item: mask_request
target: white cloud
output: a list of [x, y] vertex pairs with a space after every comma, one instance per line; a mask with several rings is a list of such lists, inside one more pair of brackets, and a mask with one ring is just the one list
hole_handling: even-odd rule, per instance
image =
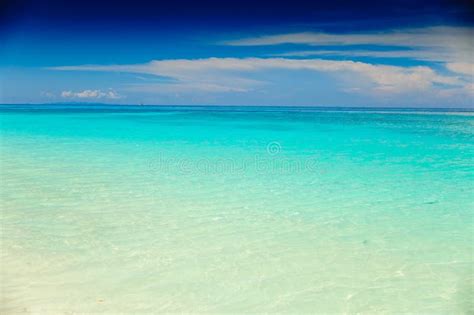
[[202, 92], [216, 93], [229, 92], [247, 92], [250, 90], [242, 87], [232, 86], [228, 86], [210, 83], [190, 82], [180, 82], [176, 83], [169, 83], [165, 84], [161, 83], [141, 84], [138, 84], [130, 86], [129, 90], [133, 91], [144, 92], [164, 92], [162, 93], [171, 92], [175, 93]]
[[456, 63], [448, 63], [446, 66], [450, 71], [471, 77], [471, 81], [473, 80], [474, 74], [474, 63], [465, 63], [460, 62]]
[[351, 49], [349, 50], [311, 50], [293, 51], [282, 53], [273, 54], [270, 56], [289, 57], [310, 57], [314, 56], [345, 57], [365, 57], [388, 58], [405, 58], [429, 61], [438, 61], [442, 59], [450, 59], [450, 54], [446, 52], [435, 52], [417, 49], [405, 50], [396, 49], [398, 50], [357, 50]]
[[[149, 74], [170, 77], [177, 81], [166, 84], [154, 84], [156, 88], [166, 86], [176, 88], [223, 92], [230, 91], [239, 91], [244, 92], [257, 86], [263, 82], [248, 78], [249, 73], [254, 75], [268, 70], [279, 69], [295, 71], [300, 70], [306, 70], [318, 72], [337, 73], [350, 79], [354, 85], [350, 88], [357, 88], [358, 83], [362, 82], [372, 84], [372, 91], [394, 93], [429, 89], [435, 84], [460, 86], [466, 83], [453, 76], [442, 76], [429, 67], [425, 66], [406, 67], [383, 65], [375, 65], [361, 62], [312, 59], [264, 58], [208, 58], [202, 59], [155, 60], [145, 64], [123, 65], [90, 65], [57, 67], [52, 69], [75, 71], [114, 71]], [[99, 93], [94, 91], [82, 91], [85, 96]], [[80, 97], [78, 93], [74, 93], [75, 97]]]
[[[410, 29], [394, 30], [382, 32], [372, 32], [343, 34], [306, 32], [285, 34], [268, 35], [256, 37], [240, 39], [222, 42], [222, 44], [234, 46], [255, 46], [289, 44], [300, 44], [312, 46], [337, 46], [364, 45], [389, 46], [388, 52], [374, 51], [372, 56], [401, 57], [408, 57], [413, 59], [434, 61], [449, 62], [472, 61], [474, 48], [474, 28], [468, 27], [459, 27], [439, 26], [437, 27], [431, 27]], [[356, 56], [352, 51], [348, 50], [336, 53], [339, 55]], [[411, 48], [411, 50], [400, 51], [400, 49], [395, 50], [390, 47], [398, 47]], [[299, 52], [291, 52], [294, 54]]]
[[80, 92], [66, 91], [62, 91], [61, 93], [61, 97], [66, 98], [92, 99], [100, 99], [104, 98], [109, 99], [118, 99], [122, 97], [115, 91], [111, 89], [107, 90], [108, 91], [96, 90], [91, 90], [87, 89], [89, 90], [78, 91]]
[[325, 33], [316, 33], [308, 32], [272, 35], [229, 41], [224, 42], [224, 44], [236, 46], [278, 45], [292, 43], [297, 44], [320, 45], [357, 45], [366, 44], [375, 45], [408, 46], [420, 47], [433, 46], [438, 46], [443, 42], [448, 42], [457, 41], [456, 37], [465, 39], [473, 35], [473, 28], [465, 27], [455, 27], [440, 26], [434, 27], [396, 30], [382, 32], [362, 33], [337, 34]]

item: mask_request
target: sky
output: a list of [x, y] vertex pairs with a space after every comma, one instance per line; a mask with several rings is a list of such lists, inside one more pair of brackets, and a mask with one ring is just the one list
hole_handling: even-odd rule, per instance
[[377, 107], [474, 108], [474, 6], [471, 1], [408, 1], [404, 0], [368, 1], [259, 1], [255, 0], [155, 1], [111, 1], [7, 0], [0, 3], [0, 103], [96, 103], [162, 105], [221, 105]]

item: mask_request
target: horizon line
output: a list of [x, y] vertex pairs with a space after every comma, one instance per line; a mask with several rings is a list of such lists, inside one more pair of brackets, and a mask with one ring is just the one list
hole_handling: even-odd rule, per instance
[[407, 106], [399, 107], [389, 106], [385, 107], [371, 106], [354, 106], [336, 105], [338, 106], [330, 105], [255, 105], [232, 105], [220, 104], [216, 105], [208, 104], [129, 104], [107, 103], [79, 102], [56, 102], [54, 103], [0, 103], [0, 106], [88, 106], [92, 107], [97, 106], [112, 106], [119, 107], [124, 106], [141, 108], [142, 107], [236, 107], [244, 107], [257, 108], [261, 107], [270, 108], [307, 108], [330, 109], [371, 109], [394, 110], [407, 110], [428, 111], [432, 110], [443, 111], [443, 110], [450, 111], [456, 110], [461, 111], [474, 112], [474, 108], [464, 107], [411, 107]]

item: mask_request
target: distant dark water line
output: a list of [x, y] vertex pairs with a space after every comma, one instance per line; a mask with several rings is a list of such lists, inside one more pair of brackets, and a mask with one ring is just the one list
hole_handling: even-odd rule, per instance
[[424, 108], [392, 107], [388, 108], [384, 107], [333, 107], [311, 106], [246, 106], [212, 105], [126, 105], [104, 104], [0, 104], [0, 112], [45, 112], [52, 113], [56, 112], [61, 113], [67, 112], [76, 113], [85, 113], [89, 112], [94, 113], [138, 113], [161, 112], [266, 112], [310, 113], [315, 112], [370, 113], [387, 113], [402, 114], [406, 113], [421, 114], [466, 113], [474, 113], [474, 108]]

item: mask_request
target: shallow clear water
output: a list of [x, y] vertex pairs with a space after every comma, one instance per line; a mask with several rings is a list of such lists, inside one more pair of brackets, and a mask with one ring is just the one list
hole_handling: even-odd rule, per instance
[[0, 110], [1, 250], [1, 313], [7, 313], [178, 312], [407, 313], [468, 313], [473, 311], [474, 117], [471, 113], [358, 110], [212, 108], [56, 107], [2, 106]]

